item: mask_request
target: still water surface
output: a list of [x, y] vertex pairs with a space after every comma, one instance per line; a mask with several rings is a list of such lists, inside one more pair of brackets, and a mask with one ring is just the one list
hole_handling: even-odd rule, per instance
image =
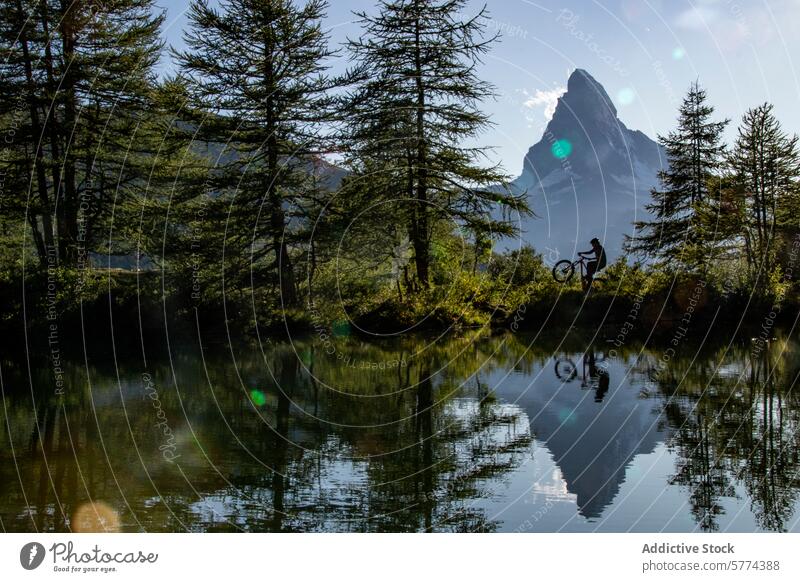
[[58, 395], [50, 366], [34, 363], [30, 377], [25, 366], [3, 361], [3, 426], [0, 435], [0, 524], [5, 531], [61, 531], [96, 526], [127, 531], [798, 531], [800, 399], [794, 386], [800, 367], [799, 345], [781, 338], [762, 351], [747, 343], [684, 350], [686, 354], [666, 357], [664, 348], [620, 347], [576, 334], [553, 342], [522, 335], [473, 334], [446, 339], [419, 337], [373, 342], [346, 336], [324, 343], [312, 340], [240, 346], [186, 344], [172, 348], [170, 357], [64, 362], [63, 395]]

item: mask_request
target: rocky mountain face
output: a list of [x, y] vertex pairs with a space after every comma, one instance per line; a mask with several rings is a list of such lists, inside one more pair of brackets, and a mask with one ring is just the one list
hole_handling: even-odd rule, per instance
[[511, 185], [516, 192], [526, 192], [531, 206], [537, 216], [523, 219], [521, 240], [504, 240], [500, 248], [516, 248], [521, 242], [531, 244], [550, 261], [574, 257], [575, 251], [588, 250], [590, 238], [598, 237], [607, 249], [610, 261], [615, 260], [621, 252], [624, 235], [633, 233], [633, 221], [644, 216], [644, 206], [650, 199], [650, 189], [658, 184], [657, 174], [666, 163], [662, 147], [642, 132], [629, 129], [618, 119], [616, 109], [602, 85], [583, 69], [577, 69], [570, 75], [566, 92], [559, 100], [553, 116], [540, 141], [530, 148], [524, 160], [523, 172]]

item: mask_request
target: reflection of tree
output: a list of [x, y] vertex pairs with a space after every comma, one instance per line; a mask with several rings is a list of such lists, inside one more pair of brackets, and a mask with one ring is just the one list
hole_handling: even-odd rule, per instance
[[295, 359], [289, 359], [282, 362], [280, 366], [279, 384], [276, 388], [277, 402], [273, 440], [274, 448], [271, 485], [273, 498], [272, 508], [273, 514], [273, 522], [270, 527], [271, 531], [280, 532], [283, 528], [283, 519], [285, 512], [284, 498], [287, 478], [285, 474], [287, 467], [287, 455], [289, 444], [289, 421], [291, 404], [290, 396], [299, 368]]
[[[47, 365], [35, 367], [33, 407], [25, 373], [3, 373], [7, 430], [0, 431], [0, 517], [6, 530], [66, 530], [77, 505], [90, 499], [115, 506], [126, 529], [299, 531], [322, 530], [383, 531], [490, 531], [498, 527], [477, 504], [523, 460], [531, 445], [530, 419], [538, 414], [543, 385], [513, 406], [494, 396], [493, 378], [512, 370], [534, 372], [552, 364], [552, 351], [538, 344], [533, 350], [513, 335], [470, 335], [441, 341], [418, 338], [365, 342], [355, 338], [336, 339], [334, 351], [311, 340], [273, 346], [265, 353], [243, 346], [234, 364], [218, 350], [207, 350], [201, 366], [197, 352], [180, 352], [148, 370], [178, 443], [180, 458], [175, 466], [164, 461], [158, 447], [165, 441], [156, 428], [156, 411], [142, 390], [142, 370], [121, 358], [116, 367], [66, 366], [68, 388], [63, 399], [54, 397]], [[761, 354], [741, 348], [703, 351], [696, 360], [674, 358], [667, 367], [658, 366], [659, 351], [644, 352], [634, 363], [635, 381], [648, 383], [640, 395], [659, 394], [664, 404], [661, 418], [678, 460], [672, 482], [686, 490], [694, 518], [702, 529], [722, 528], [725, 498], [749, 495], [753, 515], [762, 529], [779, 530], [789, 527], [797, 498], [799, 403], [793, 387], [798, 375], [795, 344], [777, 341]], [[571, 455], [555, 458], [564, 468], [571, 461], [587, 499], [594, 498], [607, 475], [584, 470], [592, 463], [581, 457], [589, 448], [579, 445]], [[602, 366], [586, 355], [584, 377], [600, 388]], [[615, 392], [603, 399], [604, 418], [609, 423], [616, 399], [624, 396]], [[564, 451], [573, 445], [569, 429], [561, 428], [550, 446], [562, 437]], [[595, 464], [605, 468], [610, 457], [601, 446]], [[586, 344], [575, 344], [573, 354], [586, 353]], [[545, 414], [538, 417], [537, 431], [545, 428]], [[587, 411], [599, 409], [589, 398]], [[9, 438], [16, 449], [12, 459]]]
[[[480, 510], [471, 507], [471, 502], [482, 496], [491, 479], [513, 469], [519, 462], [520, 452], [531, 444], [526, 420], [517, 409], [508, 410], [486, 397], [481, 405], [478, 395], [483, 390], [479, 382], [461, 386], [466, 379], [442, 378], [431, 372], [442, 364], [434, 353], [431, 359], [405, 369], [398, 375], [400, 394], [387, 398], [401, 420], [381, 429], [354, 429], [342, 432], [344, 442], [351, 443], [355, 452], [369, 455], [366, 469], [370, 485], [370, 494], [364, 501], [364, 514], [370, 517], [365, 529], [381, 531], [490, 531], [497, 525], [487, 521]], [[383, 408], [382, 418], [386, 418], [387, 407], [377, 403], [376, 410]], [[360, 407], [371, 407], [370, 401], [360, 401]], [[456, 369], [464, 362], [455, 362]]]
[[678, 410], [679, 406], [671, 406], [665, 411], [671, 422], [679, 427], [676, 434], [677, 450], [680, 459], [677, 468], [677, 473], [671, 478], [670, 483], [685, 486], [689, 491], [689, 502], [693, 516], [703, 530], [714, 531], [718, 530], [717, 518], [724, 512], [718, 498], [734, 496], [734, 492], [727, 471], [718, 465], [709, 440], [709, 427], [705, 417], [701, 413], [695, 414], [691, 412], [687, 415]]
[[[797, 496], [798, 478], [798, 431], [800, 427], [797, 411], [797, 400], [792, 389], [797, 379], [797, 374], [791, 375], [774, 362], [776, 350], [765, 350], [751, 359], [750, 372], [750, 397], [752, 402], [749, 421], [752, 437], [750, 452], [742, 461], [740, 470], [745, 487], [753, 501], [753, 510], [762, 528], [775, 531], [783, 531], [792, 515]], [[778, 386], [783, 386], [788, 385], [788, 391]]]
[[706, 530], [718, 530], [718, 517], [723, 513], [721, 498], [736, 496], [735, 485], [742, 486], [751, 500], [751, 508], [760, 527], [774, 531], [783, 530], [793, 513], [797, 499], [799, 430], [798, 399], [793, 388], [798, 376], [796, 369], [789, 369], [787, 363], [796, 358], [796, 347], [784, 341], [770, 343], [762, 351], [732, 348], [705, 355], [705, 361], [693, 362], [676, 360], [668, 369], [643, 366], [646, 377], [655, 381], [666, 400], [664, 415], [675, 430], [673, 443], [680, 460], [671, 482], [688, 487], [691, 510], [699, 526]]
[[[514, 468], [530, 439], [524, 414], [487, 398], [481, 407], [471, 377], [488, 360], [489, 368], [507, 365], [524, 351], [518, 344], [506, 344], [494, 361], [490, 354], [503, 343], [491, 338], [475, 349], [469, 339], [436, 343], [419, 358], [423, 340], [366, 344], [345, 337], [336, 347], [358, 362], [407, 362], [384, 370], [349, 366], [311, 341], [273, 348], [263, 356], [256, 350], [238, 352], [236, 364], [207, 352], [201, 365], [192, 351], [175, 353], [171, 362], [151, 363], [149, 373], [179, 446], [180, 458], [175, 465], [165, 462], [158, 448], [163, 442], [152, 400], [143, 393], [141, 368], [88, 368], [71, 365], [68, 395], [62, 403], [53, 397], [46, 365], [33, 381], [38, 405], [35, 414], [24, 391], [15, 387], [5, 397], [23, 488], [3, 485], [0, 507], [4, 527], [11, 530], [66, 530], [77, 505], [88, 500], [104, 501], [119, 511], [125, 528], [169, 531], [182, 529], [221, 530], [300, 531], [333, 529], [362, 531], [491, 530], [496, 526], [470, 504], [484, 494], [492, 479]], [[3, 484], [19, 483], [5, 434], [0, 434], [4, 450], [0, 472]], [[30, 454], [20, 457], [19, 450], [27, 446]]]

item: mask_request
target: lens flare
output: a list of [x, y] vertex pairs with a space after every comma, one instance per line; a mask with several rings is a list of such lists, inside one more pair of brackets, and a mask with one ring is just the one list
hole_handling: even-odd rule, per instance
[[635, 91], [631, 88], [624, 88], [620, 90], [617, 96], [617, 100], [619, 104], [624, 106], [629, 105], [633, 103], [636, 97]]
[[567, 158], [571, 154], [572, 150], [572, 145], [567, 139], [561, 139], [554, 142], [551, 147], [551, 151], [552, 155], [558, 159], [562, 160]]
[[675, 60], [680, 60], [684, 58], [686, 54], [685, 50], [681, 47], [675, 47], [672, 52], [672, 58]]
[[261, 391], [256, 389], [252, 389], [250, 393], [251, 400], [255, 405], [259, 407], [263, 406], [266, 402], [266, 398], [265, 394]]
[[71, 530], [75, 533], [114, 533], [121, 531], [121, 523], [119, 515], [116, 510], [106, 503], [101, 501], [82, 503], [74, 513], [71, 524]]

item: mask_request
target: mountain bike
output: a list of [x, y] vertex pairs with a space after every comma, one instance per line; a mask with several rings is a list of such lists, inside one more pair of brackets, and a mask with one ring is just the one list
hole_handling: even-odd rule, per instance
[[557, 262], [552, 269], [552, 275], [556, 282], [564, 284], [568, 283], [573, 277], [576, 270], [576, 266], [580, 266], [580, 272], [581, 280], [585, 279], [587, 270], [586, 269], [587, 258], [581, 257], [574, 261], [566, 259]]
[[593, 351], [587, 351], [582, 358], [582, 366], [580, 370], [573, 360], [567, 356], [556, 357], [554, 368], [556, 377], [565, 384], [570, 383], [576, 379], [580, 380], [581, 390], [595, 390], [595, 402], [602, 402], [610, 386], [610, 377], [606, 366], [601, 364], [607, 359], [605, 354], [598, 355]]

